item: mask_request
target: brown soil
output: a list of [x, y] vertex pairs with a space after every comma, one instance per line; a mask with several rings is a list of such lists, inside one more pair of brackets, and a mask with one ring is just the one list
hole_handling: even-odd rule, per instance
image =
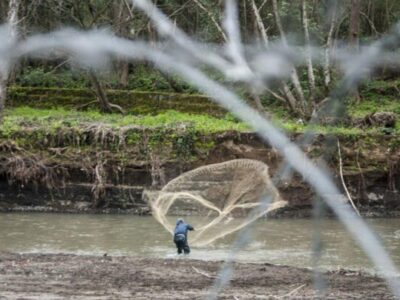
[[[189, 299], [204, 299], [222, 263], [192, 260], [187, 258], [179, 259], [141, 259], [132, 257], [84, 256], [57, 254], [17, 254], [0, 252], [0, 299]], [[234, 264], [233, 277], [229, 285], [220, 294], [218, 299], [317, 299], [316, 293], [313, 288], [313, 275], [309, 270], [284, 266], [276, 266], [268, 264]], [[329, 287], [326, 292], [326, 299], [395, 299], [381, 279], [363, 274], [343, 270], [323, 274]]]

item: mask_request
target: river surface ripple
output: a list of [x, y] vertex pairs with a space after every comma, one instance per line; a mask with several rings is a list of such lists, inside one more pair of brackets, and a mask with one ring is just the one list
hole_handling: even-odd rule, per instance
[[[106, 253], [109, 255], [165, 258], [176, 257], [171, 235], [167, 232], [151, 217], [124, 215], [49, 214], [44, 213], [0, 213], [0, 251], [7, 251], [23, 253], [65, 253], [99, 255]], [[313, 220], [305, 219], [291, 219], [267, 220], [263, 219], [257, 221], [254, 227], [252, 241], [246, 248], [237, 254], [237, 260], [242, 262], [282, 264], [291, 266], [312, 267], [312, 241], [314, 224]], [[345, 268], [350, 269], [360, 269], [375, 272], [367, 258], [338, 221], [331, 219], [325, 219], [321, 227], [323, 246], [323, 254], [320, 260], [320, 266], [327, 269]], [[390, 219], [383, 218], [366, 220], [380, 237], [396, 264], [400, 267], [400, 219]], [[200, 248], [192, 247], [191, 258], [205, 260], [221, 260], [226, 259], [230, 252], [230, 247], [236, 235], [231, 235], [209, 246]], [[187, 221], [195, 225], [198, 220], [194, 217], [188, 217]]]

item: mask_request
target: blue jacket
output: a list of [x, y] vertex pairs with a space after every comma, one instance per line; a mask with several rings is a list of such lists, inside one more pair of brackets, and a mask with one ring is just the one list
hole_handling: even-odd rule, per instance
[[194, 230], [194, 228], [190, 225], [185, 223], [181, 220], [178, 220], [176, 224], [175, 231], [174, 230], [174, 235], [180, 234], [184, 234], [187, 239], [187, 232], [190, 231]]

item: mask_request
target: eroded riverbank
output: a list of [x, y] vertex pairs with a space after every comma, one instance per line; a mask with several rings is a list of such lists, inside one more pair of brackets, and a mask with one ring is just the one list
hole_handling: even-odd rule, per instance
[[[66, 298], [83, 299], [204, 299], [213, 283], [222, 263], [208, 262], [186, 259], [141, 259], [130, 257], [86, 256], [56, 254], [18, 254], [0, 251], [0, 298], [9, 299], [62, 299]], [[317, 299], [313, 286], [313, 276], [311, 270], [284, 266], [276, 266], [268, 264], [245, 264], [235, 263], [233, 275], [230, 285], [221, 292], [219, 299], [291, 299]], [[381, 279], [356, 272], [340, 270], [323, 274], [328, 286], [326, 293], [326, 299], [395, 299]]]
[[[268, 165], [270, 177], [276, 175], [284, 162], [278, 151], [263, 142], [254, 132], [228, 115], [223, 118], [216, 118], [206, 114], [194, 115], [173, 111], [164, 112], [157, 115], [129, 115], [122, 117], [118, 115], [102, 115], [96, 112], [82, 112], [56, 109], [50, 110], [35, 109], [26, 107], [7, 110], [4, 123], [0, 130], [0, 211], [99, 212], [126, 212], [140, 215], [149, 213], [149, 207], [144, 199], [145, 191], [161, 189], [170, 181], [187, 171], [203, 166], [238, 159], [253, 159]], [[323, 156], [337, 186], [343, 188], [339, 169], [342, 164], [343, 180], [357, 207], [366, 216], [394, 217], [400, 215], [400, 195], [397, 188], [400, 184], [399, 133], [384, 134], [378, 130], [364, 131], [360, 129], [336, 128], [334, 132], [327, 128], [319, 128], [311, 144], [302, 148], [310, 158], [317, 161]], [[283, 181], [276, 186], [282, 198], [288, 202], [288, 208], [282, 216], [302, 217], [311, 215], [314, 193], [300, 175], [295, 174], [287, 182]], [[304, 127], [302, 131], [288, 130], [288, 134], [293, 141], [301, 141]], [[339, 158], [336, 137], [340, 142], [341, 162]]]

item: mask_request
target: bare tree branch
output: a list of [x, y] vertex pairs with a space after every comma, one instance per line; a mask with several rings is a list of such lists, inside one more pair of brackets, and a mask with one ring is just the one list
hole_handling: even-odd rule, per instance
[[359, 211], [355, 205], [349, 192], [345, 183], [343, 175], [342, 156], [341, 157], [340, 143], [338, 138], [337, 142], [339, 159], [339, 166], [340, 174], [342, 185], [344, 189], [348, 199], [356, 213], [360, 216], [360, 212]]
[[225, 33], [219, 24], [216, 20], [212, 12], [208, 9], [198, 0], [192, 0], [197, 6], [205, 12], [206, 12], [209, 17], [211, 21], [214, 25], [225, 41], [227, 41], [227, 37]]
[[252, 10], [255, 16], [257, 24], [257, 26], [262, 37], [264, 43], [267, 48], [269, 45], [268, 37], [266, 29], [263, 23], [262, 19], [260, 15], [259, 10], [256, 5], [255, 0], [251, 0]]

